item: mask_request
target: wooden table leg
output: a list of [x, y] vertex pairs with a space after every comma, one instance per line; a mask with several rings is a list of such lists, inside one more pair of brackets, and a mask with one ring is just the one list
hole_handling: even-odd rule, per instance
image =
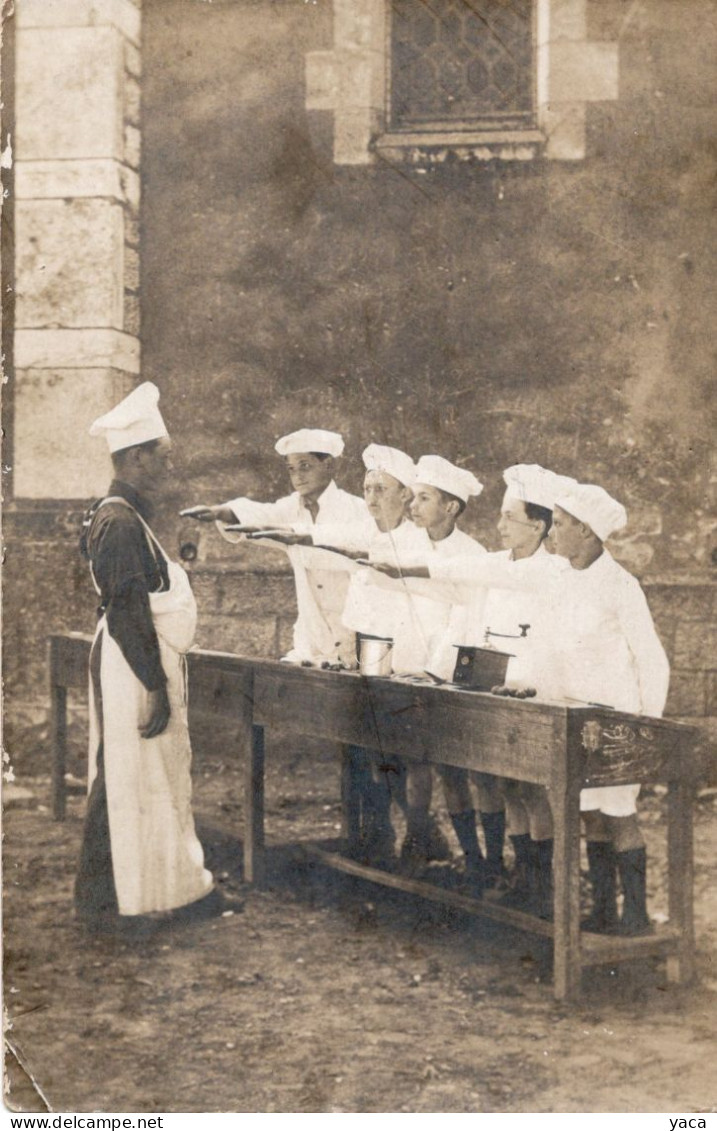
[[64, 821], [66, 814], [66, 790], [65, 783], [67, 744], [67, 690], [53, 682], [50, 688], [51, 709], [50, 716], [50, 735], [52, 766], [52, 800], [53, 816], [56, 821]]
[[248, 882], [261, 886], [265, 877], [264, 802], [264, 778], [265, 756], [264, 727], [251, 724], [246, 729], [244, 788], [244, 879]]
[[670, 923], [679, 928], [678, 952], [667, 959], [667, 977], [670, 982], [685, 983], [691, 981], [694, 976], [693, 864], [693, 803], [694, 785], [690, 780], [671, 781], [668, 786], [668, 903]]
[[579, 996], [581, 980], [580, 939], [580, 827], [579, 792], [566, 788], [553, 796], [552, 790], [550, 796], [554, 822], [554, 997], [559, 1000], [574, 1000]]
[[341, 748], [341, 830], [345, 850], [351, 855], [358, 849], [360, 833], [360, 796], [358, 784], [356, 761], [357, 755], [364, 756], [364, 751], [351, 745], [343, 744]]

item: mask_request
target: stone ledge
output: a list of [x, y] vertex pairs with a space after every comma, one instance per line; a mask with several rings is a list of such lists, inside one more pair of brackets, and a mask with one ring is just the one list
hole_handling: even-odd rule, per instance
[[17, 28], [60, 28], [109, 25], [118, 29], [135, 44], [140, 43], [141, 15], [139, 9], [129, 0], [18, 0], [16, 7]]
[[138, 339], [118, 330], [101, 328], [82, 329], [17, 329], [15, 336], [15, 364], [17, 369], [101, 369], [110, 368], [137, 375], [140, 370], [140, 344]]
[[692, 588], [704, 587], [709, 588], [717, 588], [717, 577], [714, 573], [691, 571], [675, 571], [666, 573], [649, 574], [641, 578], [641, 584], [645, 587], [654, 587], [675, 588], [679, 587]]
[[139, 201], [139, 178], [137, 173], [114, 158], [86, 159], [79, 158], [64, 161], [52, 160], [17, 161], [15, 167], [15, 191], [17, 200], [100, 198], [109, 199], [136, 207]]
[[531, 160], [540, 154], [545, 143], [545, 137], [541, 131], [533, 129], [507, 131], [473, 130], [390, 132], [382, 134], [374, 141], [371, 149], [382, 158], [388, 157], [416, 164], [441, 164], [452, 158], [462, 161]]
[[203, 562], [191, 569], [192, 576], [197, 576], [206, 580], [218, 576], [224, 579], [233, 577], [244, 578], [248, 575], [260, 578], [270, 578], [274, 577], [289, 578], [293, 576], [292, 567], [284, 556], [285, 564], [277, 563], [262, 568], [246, 559], [239, 562], [227, 561], [227, 559], [217, 560], [211, 564]]

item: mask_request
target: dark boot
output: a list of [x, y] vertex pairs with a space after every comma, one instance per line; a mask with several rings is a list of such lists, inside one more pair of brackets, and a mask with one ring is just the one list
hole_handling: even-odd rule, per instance
[[630, 936], [649, 934], [653, 929], [647, 913], [646, 900], [646, 849], [643, 847], [622, 852], [616, 854], [617, 866], [623, 889], [624, 899], [623, 910], [618, 929], [618, 934]]
[[477, 839], [476, 814], [474, 810], [469, 810], [464, 812], [450, 814], [451, 820], [464, 856], [465, 870], [465, 878], [473, 893], [478, 897], [482, 896], [485, 884], [485, 862]]
[[429, 813], [428, 820], [426, 848], [427, 859], [430, 861], [451, 861], [453, 854], [451, 848], [435, 816]]
[[534, 842], [535, 862], [535, 869], [533, 875], [532, 907], [533, 913], [543, 919], [553, 919], [553, 883], [552, 872], [553, 838]]
[[407, 824], [406, 836], [401, 849], [401, 861], [411, 871], [419, 870], [432, 861], [450, 861], [453, 855], [450, 846], [435, 817], [427, 811], [409, 806], [406, 816]]
[[220, 889], [214, 887], [208, 894], [193, 902], [171, 911], [170, 921], [179, 923], [200, 921], [225, 915], [227, 912], [240, 913], [245, 909], [243, 901], [235, 897], [224, 895]]
[[589, 870], [589, 877], [592, 889], [592, 909], [589, 915], [580, 922], [581, 930], [595, 933], [614, 934], [618, 927], [617, 896], [617, 862], [612, 843], [599, 841], [587, 841], [587, 851]]
[[531, 893], [530, 874], [532, 863], [532, 842], [529, 834], [510, 835], [515, 857], [515, 866], [510, 879], [510, 889], [498, 900], [502, 905], [520, 910], [527, 910], [529, 906]]
[[481, 811], [480, 816], [484, 834], [486, 850], [486, 862], [485, 867], [487, 887], [493, 888], [505, 874], [503, 856], [506, 822], [505, 811], [489, 812]]
[[476, 868], [482, 864], [483, 856], [478, 842], [476, 824], [476, 814], [474, 809], [459, 813], [451, 813], [450, 817], [458, 840], [465, 859], [466, 866]]
[[395, 833], [391, 824], [390, 815], [391, 798], [386, 783], [371, 780], [363, 785], [362, 810], [362, 824], [360, 857], [365, 863], [379, 867], [390, 867], [395, 858]]

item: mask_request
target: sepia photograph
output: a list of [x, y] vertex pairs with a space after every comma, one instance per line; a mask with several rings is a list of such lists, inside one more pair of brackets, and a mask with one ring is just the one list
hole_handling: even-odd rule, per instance
[[142, 1113], [148, 1128], [164, 1113], [505, 1115], [666, 1113], [704, 1128], [717, 1107], [714, 1071], [717, 1024], [717, 479], [714, 462], [715, 183], [717, 168], [717, 0], [3, 0], [0, 161], [2, 168], [2, 915], [5, 1112]]

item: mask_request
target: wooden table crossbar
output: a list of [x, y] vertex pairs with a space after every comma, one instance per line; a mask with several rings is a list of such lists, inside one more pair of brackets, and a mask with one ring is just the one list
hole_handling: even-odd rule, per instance
[[[244, 772], [244, 876], [248, 882], [262, 883], [265, 867], [264, 818], [264, 737], [266, 728], [280, 727], [283, 733], [322, 738], [342, 746], [342, 835], [350, 852], [358, 838], [358, 797], [350, 749], [355, 746], [419, 762], [450, 765], [538, 784], [548, 788], [554, 823], [554, 913], [552, 922], [422, 881], [368, 867], [341, 853], [305, 846], [330, 866], [374, 882], [416, 894], [554, 940], [554, 995], [561, 1000], [579, 995], [581, 967], [658, 955], [666, 958], [669, 979], [688, 982], [694, 971], [692, 808], [699, 768], [692, 755], [696, 729], [670, 720], [633, 716], [594, 706], [502, 698], [457, 688], [396, 679], [365, 677], [356, 672], [337, 672], [195, 649], [188, 654], [190, 716], [193, 707], [233, 719], [239, 726], [237, 755]], [[580, 790], [585, 787], [633, 783], [667, 783], [669, 923], [651, 935], [627, 939], [580, 932]], [[85, 686], [91, 638], [79, 633], [51, 636], [49, 656], [53, 760], [53, 811], [57, 820], [65, 814], [67, 689]]]

